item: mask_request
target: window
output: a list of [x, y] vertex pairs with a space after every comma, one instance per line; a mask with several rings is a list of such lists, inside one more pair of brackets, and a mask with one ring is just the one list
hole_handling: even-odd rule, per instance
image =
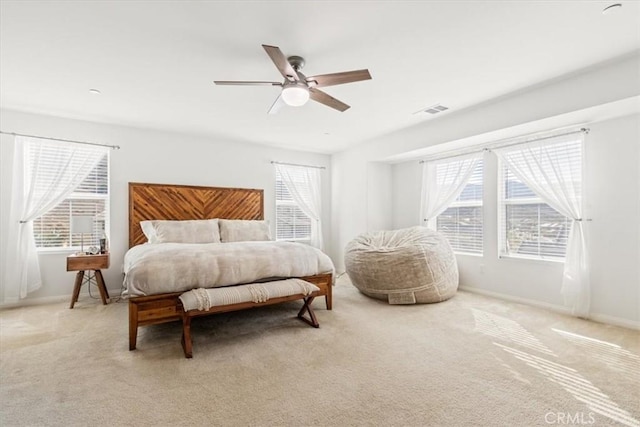
[[[296, 203], [285, 185], [278, 169], [276, 169], [276, 240], [297, 241], [299, 242], [310, 243], [311, 237], [311, 220], [300, 208]], [[301, 184], [306, 181], [301, 177], [296, 177], [294, 173], [292, 178]]]
[[[109, 156], [108, 151], [84, 180], [74, 190], [67, 198], [43, 215], [33, 221], [33, 232], [37, 248], [45, 249], [81, 247], [81, 237], [84, 241], [84, 246], [97, 245], [104, 232], [109, 233]], [[57, 158], [54, 147], [41, 151], [38, 156], [32, 147], [26, 154], [28, 156], [27, 163], [33, 169], [37, 160], [43, 176], [49, 174], [52, 180], [57, 168]], [[83, 236], [75, 233], [71, 235], [70, 230], [71, 216], [88, 215], [94, 217], [94, 229], [91, 235], [87, 234]]]
[[[499, 216], [500, 230], [500, 254], [506, 256], [564, 261], [566, 252], [568, 238], [572, 223], [571, 219], [561, 214], [546, 203], [528, 186], [518, 178], [505, 163], [501, 161], [500, 172]], [[545, 165], [546, 159], [554, 159], [554, 174], [544, 178], [552, 181], [569, 180], [579, 180], [581, 175], [574, 172], [581, 167], [582, 150], [580, 141], [569, 141], [544, 147], [544, 152], [528, 151], [529, 155], [523, 156], [518, 165], [523, 165], [528, 161], [536, 161], [546, 171]], [[571, 188], [581, 189], [579, 181]], [[550, 185], [544, 181], [545, 186]]]
[[[468, 182], [460, 194], [443, 213], [436, 217], [435, 224], [436, 230], [445, 235], [453, 249], [457, 253], [482, 254], [483, 250], [483, 215], [482, 211], [483, 199], [483, 161], [479, 160]], [[436, 174], [445, 173], [446, 168], [438, 168]]]

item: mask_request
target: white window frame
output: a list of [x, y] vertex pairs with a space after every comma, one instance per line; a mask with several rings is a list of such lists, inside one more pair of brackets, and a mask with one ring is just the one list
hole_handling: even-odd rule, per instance
[[[565, 246], [565, 252], [564, 256], [560, 257], [545, 255], [538, 255], [510, 253], [508, 249], [507, 224], [506, 211], [506, 206], [537, 205], [546, 205], [550, 209], [554, 209], [543, 201], [540, 197], [536, 196], [523, 198], [511, 199], [506, 199], [506, 167], [500, 159], [497, 159], [498, 177], [498, 185], [497, 198], [498, 210], [497, 214], [498, 228], [498, 254], [500, 258], [509, 258], [551, 262], [556, 263], [564, 263], [566, 259], [566, 243]], [[538, 221], [537, 226], [540, 230], [540, 216], [538, 212]], [[572, 222], [569, 218], [565, 217], [567, 222]], [[537, 243], [540, 244], [539, 238]]]
[[[303, 237], [283, 238], [279, 238], [278, 215], [278, 206], [288, 206], [296, 208], [299, 214], [303, 215], [311, 221], [311, 220], [302, 210], [297, 203], [293, 200], [279, 200], [278, 198], [279, 194], [277, 190], [278, 185], [279, 181], [286, 190], [286, 187], [280, 178], [279, 174], [276, 169], [275, 178], [275, 193], [276, 207], [275, 211], [276, 233], [276, 241], [287, 241], [303, 243], [310, 244], [311, 240], [311, 230], [309, 227], [309, 234]], [[295, 214], [293, 218], [295, 221]], [[295, 229], [295, 223], [294, 226]]]
[[[105, 206], [105, 211], [104, 232], [108, 237], [110, 234], [110, 197], [111, 191], [110, 182], [111, 178], [110, 169], [110, 153], [106, 152], [106, 173], [107, 189], [106, 193], [73, 192], [59, 204], [62, 204], [68, 201], [72, 204], [71, 200], [104, 200]], [[49, 253], [72, 252], [77, 251], [81, 249], [81, 245], [75, 245], [73, 236], [69, 233], [70, 246], [37, 246], [37, 239], [36, 242], [36, 248], [39, 253]], [[94, 223], [94, 231], [91, 235], [85, 234], [84, 238], [84, 242], [85, 251], [88, 247], [97, 244], [93, 241], [102, 237], [102, 230], [97, 228], [97, 220]], [[38, 221], [43, 217], [38, 217], [33, 222], [34, 239], [35, 233], [38, 227]], [[70, 209], [68, 214], [69, 230], [72, 216], [72, 210]]]
[[[480, 158], [479, 163], [482, 169], [481, 175], [482, 179], [482, 191], [483, 197], [479, 200], [459, 200], [459, 197], [447, 207], [447, 210], [451, 208], [466, 207], [479, 207], [482, 215], [481, 232], [481, 238], [482, 244], [479, 252], [461, 250], [452, 246], [453, 252], [456, 254], [484, 257], [484, 214], [483, 210], [484, 202], [485, 170], [485, 160]], [[429, 228], [438, 231], [437, 222], [440, 215], [429, 220], [427, 224]]]

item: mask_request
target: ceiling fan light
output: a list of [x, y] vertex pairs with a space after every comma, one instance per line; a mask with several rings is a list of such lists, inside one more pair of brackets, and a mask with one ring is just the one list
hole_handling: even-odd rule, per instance
[[281, 96], [283, 100], [287, 105], [292, 106], [301, 106], [305, 104], [309, 99], [310, 95], [307, 87], [303, 85], [288, 85], [283, 88]]

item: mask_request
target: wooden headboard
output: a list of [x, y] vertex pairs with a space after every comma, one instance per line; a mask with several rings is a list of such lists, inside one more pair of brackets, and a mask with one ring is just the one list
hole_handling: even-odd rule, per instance
[[139, 223], [144, 220], [184, 220], [220, 218], [227, 219], [260, 220], [264, 219], [264, 197], [262, 189], [250, 189], [173, 185], [138, 183], [129, 183], [129, 247], [147, 242]]

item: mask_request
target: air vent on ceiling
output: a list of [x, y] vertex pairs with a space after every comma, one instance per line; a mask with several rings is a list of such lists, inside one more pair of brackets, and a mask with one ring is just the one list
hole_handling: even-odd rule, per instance
[[421, 112], [425, 112], [431, 114], [437, 114], [444, 111], [448, 110], [449, 108], [440, 104], [436, 104], [419, 111]]

